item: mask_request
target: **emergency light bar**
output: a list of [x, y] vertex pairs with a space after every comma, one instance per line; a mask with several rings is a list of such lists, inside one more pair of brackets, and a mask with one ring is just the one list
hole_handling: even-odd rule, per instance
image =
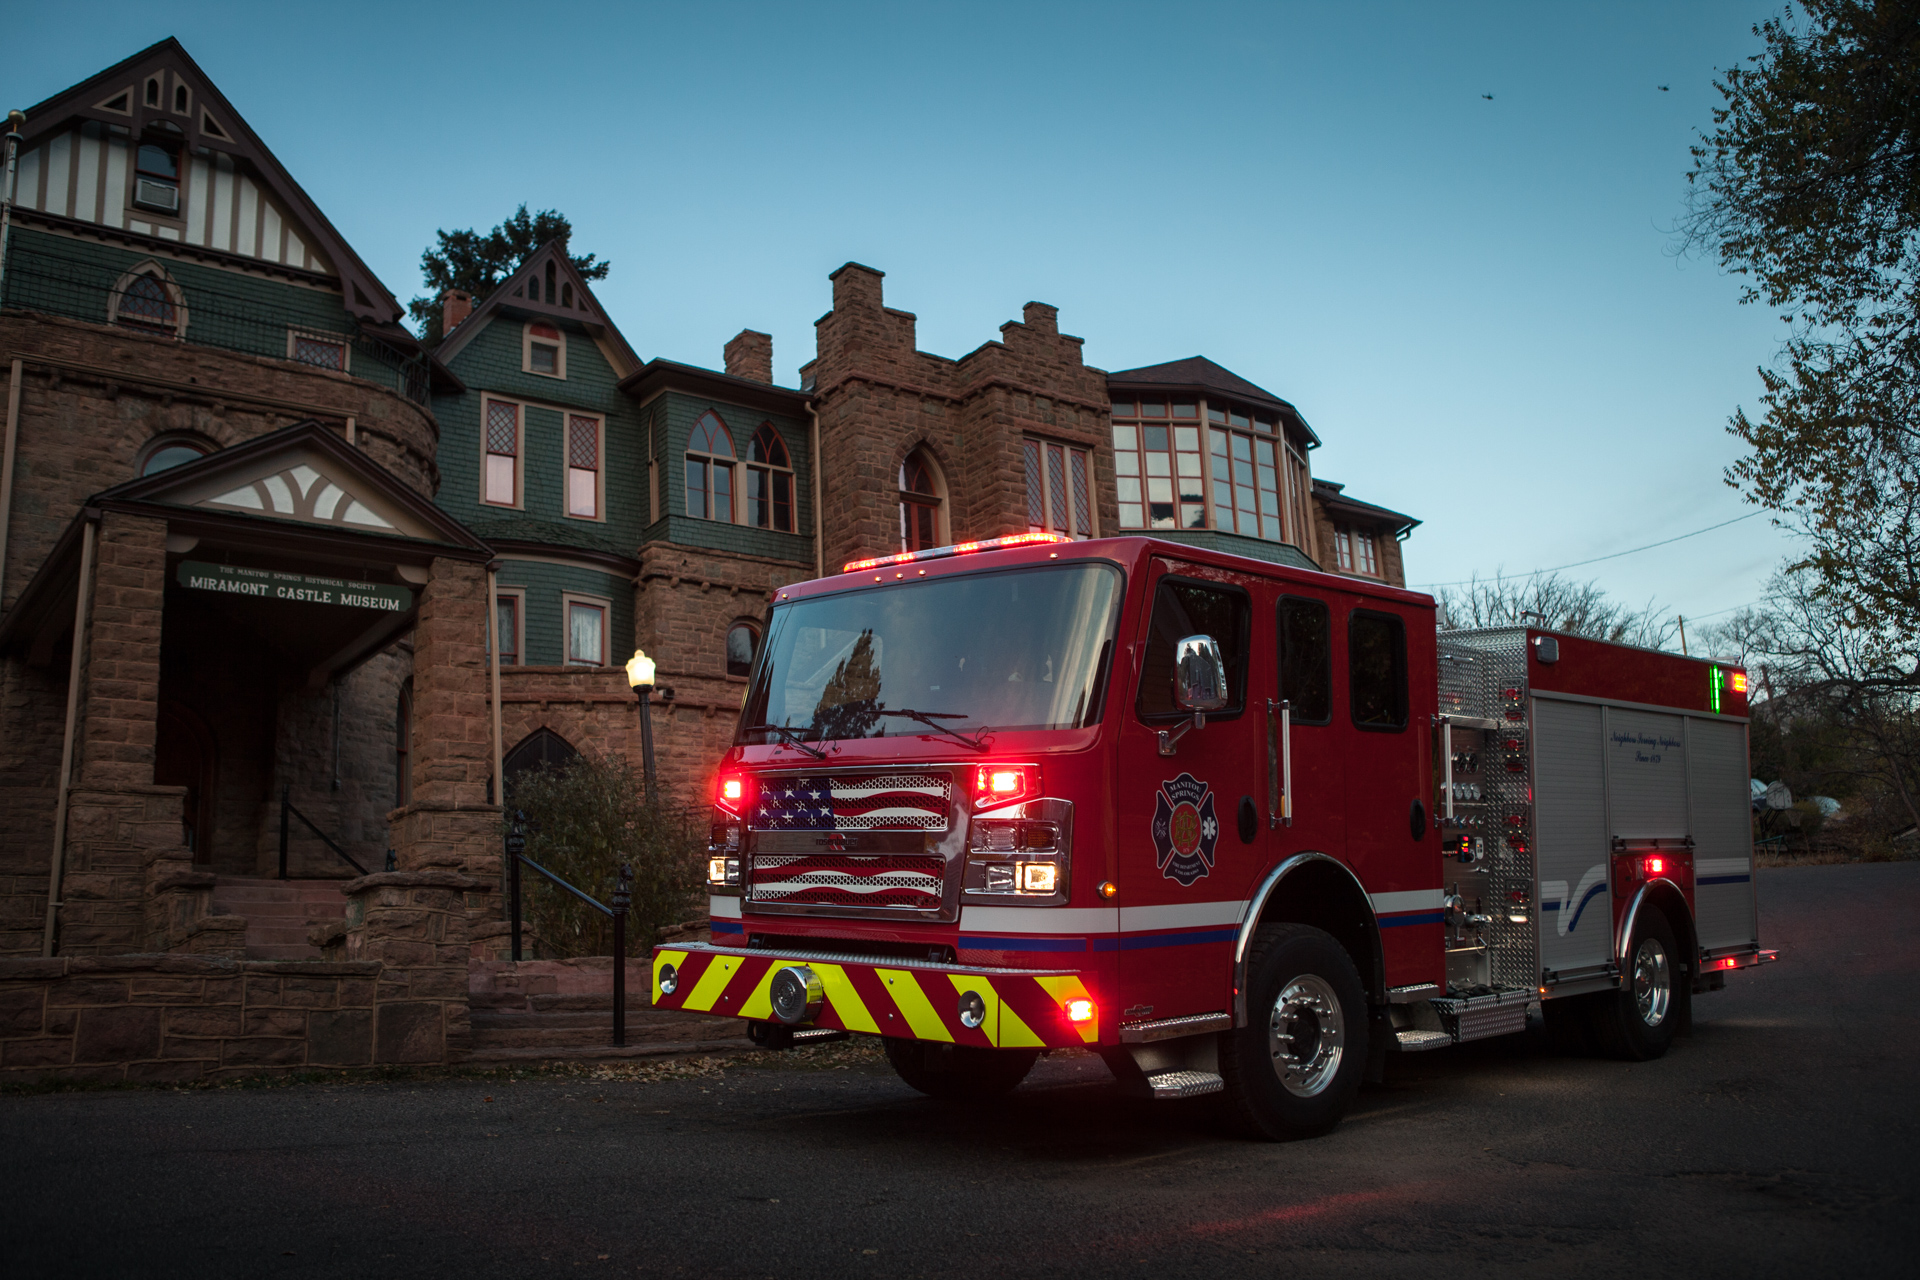
[[879, 567], [941, 559], [983, 551], [1025, 545], [1068, 542], [1073, 540], [1065, 535], [1048, 532], [1030, 532], [985, 540], [965, 542], [947, 546], [849, 562], [843, 566], [843, 574]]

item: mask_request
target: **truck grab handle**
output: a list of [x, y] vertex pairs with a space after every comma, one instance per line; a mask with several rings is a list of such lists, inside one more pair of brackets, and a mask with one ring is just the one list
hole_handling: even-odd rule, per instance
[[1268, 699], [1267, 703], [1268, 719], [1269, 772], [1268, 781], [1268, 804], [1271, 830], [1284, 825], [1291, 827], [1291, 791], [1290, 701]]

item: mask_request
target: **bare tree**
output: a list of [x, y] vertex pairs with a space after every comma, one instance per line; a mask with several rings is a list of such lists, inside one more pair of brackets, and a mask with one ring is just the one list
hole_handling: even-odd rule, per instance
[[1649, 648], [1673, 648], [1679, 632], [1675, 618], [1658, 610], [1652, 601], [1638, 610], [1610, 598], [1595, 582], [1575, 582], [1552, 573], [1518, 578], [1474, 579], [1462, 587], [1441, 589], [1438, 596], [1446, 629], [1469, 629], [1529, 625]]
[[1864, 622], [1855, 604], [1828, 588], [1817, 572], [1803, 570], [1777, 573], [1762, 604], [1711, 628], [1702, 639], [1717, 653], [1748, 667], [1755, 714], [1785, 736], [1837, 740], [1840, 749], [1826, 753], [1817, 772], [1837, 790], [1853, 791], [1920, 825], [1920, 638], [1889, 622]]

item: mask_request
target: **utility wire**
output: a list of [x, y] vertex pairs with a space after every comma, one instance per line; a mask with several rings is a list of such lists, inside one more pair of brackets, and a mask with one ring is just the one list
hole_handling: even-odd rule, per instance
[[[1525, 574], [1511, 575], [1497, 574], [1493, 580], [1519, 580], [1616, 559], [1690, 538], [1765, 514], [1765, 511], [1755, 511], [1720, 523], [1677, 536], [1623, 551], [1551, 568], [1538, 569]], [[1470, 579], [1450, 582], [1415, 584], [1415, 588], [1445, 587], [1471, 584], [1491, 579]]]

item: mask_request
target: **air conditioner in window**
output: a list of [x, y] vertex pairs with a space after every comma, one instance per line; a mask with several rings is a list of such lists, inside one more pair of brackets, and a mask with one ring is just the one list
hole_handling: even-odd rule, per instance
[[180, 200], [178, 187], [165, 182], [142, 178], [137, 181], [134, 203], [141, 206], [170, 213], [178, 213]]

